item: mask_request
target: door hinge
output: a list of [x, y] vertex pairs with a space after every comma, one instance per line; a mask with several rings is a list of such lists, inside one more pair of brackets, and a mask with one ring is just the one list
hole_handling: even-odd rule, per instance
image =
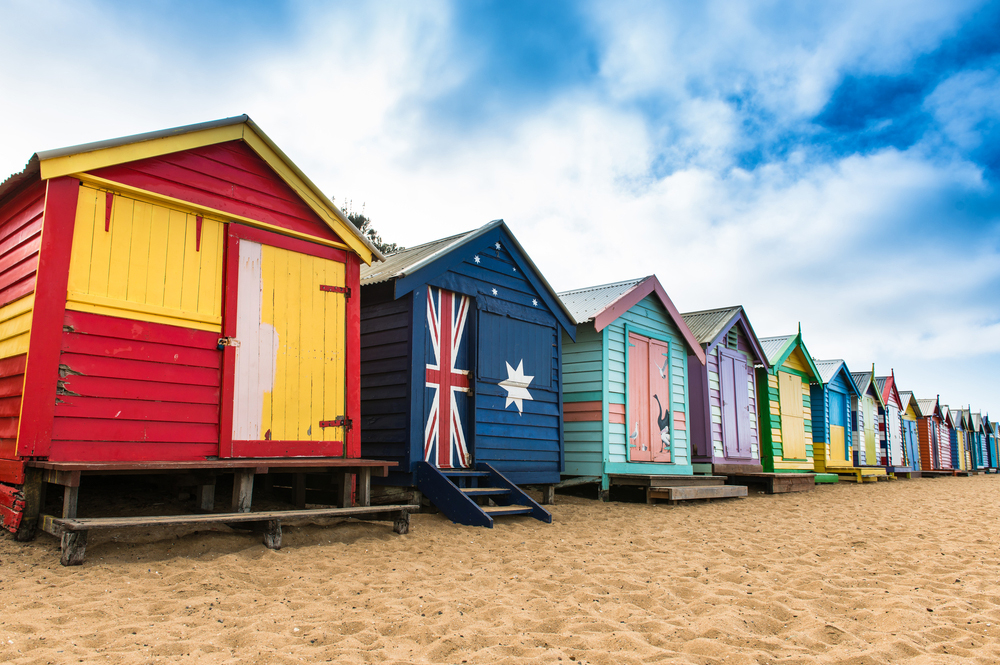
[[234, 337], [223, 337], [218, 339], [217, 346], [217, 350], [223, 350], [223, 348], [227, 346], [236, 347], [240, 347], [240, 342]]
[[344, 416], [340, 416], [333, 420], [323, 421], [318, 422], [321, 428], [336, 427], [344, 427], [346, 431], [351, 431], [353, 427], [353, 423], [351, 419]]
[[351, 289], [348, 287], [343, 287], [328, 285], [323, 285], [321, 284], [319, 288], [321, 292], [343, 293], [347, 299], [351, 297]]

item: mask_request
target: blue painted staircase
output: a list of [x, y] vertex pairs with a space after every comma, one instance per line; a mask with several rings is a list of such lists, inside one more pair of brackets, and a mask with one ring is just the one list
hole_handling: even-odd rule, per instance
[[465, 525], [492, 528], [496, 517], [511, 515], [528, 515], [547, 523], [552, 523], [551, 513], [532, 499], [523, 491], [488, 464], [479, 463], [472, 469], [441, 470], [425, 462], [420, 462], [415, 471], [417, 487], [442, 513], [454, 522]]

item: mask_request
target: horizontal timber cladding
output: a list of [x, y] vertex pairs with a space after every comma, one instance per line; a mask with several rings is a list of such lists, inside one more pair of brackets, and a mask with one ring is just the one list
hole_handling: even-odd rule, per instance
[[[531, 322], [480, 310], [477, 323], [477, 367], [475, 397], [475, 426], [473, 444], [475, 461], [489, 463], [515, 483], [558, 482], [562, 464], [559, 370], [559, 338], [555, 318], [540, 310]], [[517, 380], [519, 373], [524, 375], [526, 396], [504, 385]], [[547, 317], [549, 325], [541, 324]]]
[[224, 223], [158, 204], [150, 203], [81, 185], [77, 209], [69, 273], [67, 309], [221, 332]]
[[95, 170], [92, 175], [138, 188], [327, 240], [341, 240], [264, 161], [244, 141], [232, 141], [183, 151]]
[[34, 292], [41, 239], [42, 220], [46, 188], [44, 183], [33, 184], [7, 200], [0, 208], [0, 308]]
[[209, 332], [74, 311], [66, 311], [54, 423], [49, 459], [64, 461], [89, 460], [175, 460], [197, 459], [218, 454], [219, 432], [219, 408], [222, 354], [217, 348], [218, 334]]
[[404, 468], [409, 448], [408, 426], [410, 409], [409, 392], [410, 346], [410, 330], [412, 294], [408, 294], [397, 300], [392, 298], [393, 282], [362, 287], [361, 321], [361, 457], [396, 461]]
[[[603, 362], [604, 354], [604, 335], [596, 331], [591, 323], [577, 325], [575, 344], [566, 333], [562, 333], [562, 359], [565, 474], [599, 476], [603, 473], [604, 450], [608, 425], [602, 422], [605, 399]], [[624, 404], [611, 405], [608, 413], [609, 421], [624, 423]]]
[[[605, 329], [608, 340], [607, 373], [608, 399], [611, 404], [625, 404], [628, 392], [627, 357], [628, 332], [661, 341], [669, 347], [669, 356], [662, 366], [649, 369], [667, 376], [670, 393], [669, 409], [673, 416], [670, 422], [670, 462], [638, 462], [629, 467], [634, 473], [648, 473], [651, 467], [674, 468], [679, 473], [690, 473], [691, 455], [688, 431], [688, 409], [687, 348], [675, 324], [657, 297], [651, 293], [625, 312]], [[611, 463], [629, 463], [628, 429], [632, 426], [622, 424], [609, 424], [607, 461]]]

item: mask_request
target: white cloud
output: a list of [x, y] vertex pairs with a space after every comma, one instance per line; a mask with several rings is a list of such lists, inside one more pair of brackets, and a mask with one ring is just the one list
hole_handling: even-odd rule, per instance
[[[554, 287], [566, 289], [657, 273], [681, 310], [743, 303], [760, 335], [789, 333], [802, 320], [810, 351], [864, 367], [875, 361], [894, 364], [901, 381], [929, 358], [966, 364], [969, 357], [985, 358], [980, 367], [1000, 370], [997, 302], [989, 288], [1000, 281], [997, 259], [990, 247], [961, 248], [925, 217], [956, 192], [979, 197], [987, 188], [978, 169], [967, 163], [929, 158], [927, 145], [829, 161], [807, 146], [749, 171], [733, 167], [734, 156], [756, 142], [729, 96], [744, 94], [774, 115], [768, 133], [821, 109], [845, 68], [864, 66], [875, 72], [896, 70], [955, 28], [955, 17], [935, 4], [912, 6], [853, 4], [774, 26], [753, 10], [718, 3], [679, 17], [659, 5], [595, 6], [604, 33], [603, 87], [567, 91], [498, 132], [437, 133], [426, 119], [430, 103], [462, 83], [473, 64], [456, 52], [449, 6], [441, 4], [306, 6], [298, 17], [293, 45], [217, 62], [195, 63], [154, 35], [133, 34], [87, 5], [57, 5], [44, 12], [64, 19], [48, 24], [27, 5], [15, 5], [15, 25], [0, 20], [0, 57], [25, 65], [0, 70], [0, 89], [17, 92], [0, 100], [0, 121], [20, 131], [4, 134], [0, 168], [13, 173], [37, 150], [247, 112], [329, 194], [362, 203], [385, 239], [411, 246], [504, 217]], [[977, 106], [960, 103], [967, 90], [979, 91], [985, 109], [996, 81], [958, 77], [942, 86], [930, 103], [956, 142], [971, 140]], [[638, 102], [655, 93], [663, 105], [662, 121], [651, 121]], [[35, 50], [31, 31], [45, 27], [60, 48]], [[920, 374], [921, 385], [906, 384], [927, 395], [933, 376]], [[982, 380], [981, 393], [1000, 402], [1000, 392]], [[669, 175], [656, 177], [665, 158]]]

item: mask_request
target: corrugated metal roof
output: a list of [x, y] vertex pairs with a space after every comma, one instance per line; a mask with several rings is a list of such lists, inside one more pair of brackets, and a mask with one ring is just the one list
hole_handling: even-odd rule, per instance
[[783, 335], [785, 336], [769, 337], [759, 339], [761, 346], [765, 353], [770, 364], [774, 365], [780, 355], [782, 350], [790, 339], [796, 335]]
[[596, 315], [646, 279], [646, 277], [563, 292], [557, 294], [578, 323], [582, 323], [593, 319]]
[[501, 218], [490, 222], [477, 229], [408, 249], [403, 250], [385, 258], [381, 265], [361, 266], [361, 285], [380, 283], [392, 279], [400, 278], [414, 273], [455, 249], [495, 229], [502, 229], [510, 241], [552, 299], [554, 306], [559, 308], [572, 324], [577, 322], [520, 243]]
[[871, 380], [871, 372], [851, 372], [851, 376], [859, 392], [864, 395]]
[[880, 394], [884, 394], [885, 385], [889, 377], [887, 376], [880, 377], [875, 377], [874, 381], [875, 381], [877, 389]]
[[16, 189], [25, 182], [36, 176], [40, 170], [38, 157], [33, 155], [22, 171], [12, 174], [0, 184], [0, 201], [8, 194]]
[[833, 378], [841, 365], [845, 365], [845, 361], [841, 359], [825, 360], [818, 360], [814, 358], [813, 360], [819, 371], [824, 385], [830, 382]]
[[971, 412], [970, 415], [971, 422], [973, 430], [978, 431], [982, 426], [982, 419], [981, 412]]
[[900, 391], [900, 397], [903, 404], [903, 411], [905, 412], [912, 401], [915, 410], [918, 417], [922, 415], [919, 404], [912, 391]]
[[685, 313], [682, 316], [696, 339], [703, 345], [710, 344], [741, 310], [741, 305], [723, 308]]
[[920, 410], [922, 414], [927, 415], [932, 415], [935, 410], [937, 403], [937, 399], [917, 399], [917, 403]]
[[365, 265], [361, 266], [360, 281], [361, 285], [375, 284], [403, 276], [409, 272], [412, 266], [423, 263], [425, 259], [431, 258], [443, 253], [443, 250], [455, 245], [476, 231], [471, 231], [399, 251], [386, 257], [385, 261], [379, 264]]

